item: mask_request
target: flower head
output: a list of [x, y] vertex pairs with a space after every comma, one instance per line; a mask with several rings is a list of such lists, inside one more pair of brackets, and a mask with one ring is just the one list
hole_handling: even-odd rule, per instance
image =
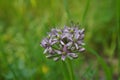
[[48, 36], [42, 40], [42, 42], [40, 43], [43, 48], [45, 48], [44, 52], [46, 55], [46, 57], [52, 59], [56, 61], [60, 59], [64, 61], [67, 57], [71, 59], [74, 59], [78, 57], [78, 53], [79, 53], [85, 50], [84, 46], [83, 48], [84, 42], [83, 43], [84, 35], [84, 29], [79, 29], [79, 28], [74, 26], [70, 27], [65, 26], [63, 29], [52, 29], [50, 33], [48, 33]]

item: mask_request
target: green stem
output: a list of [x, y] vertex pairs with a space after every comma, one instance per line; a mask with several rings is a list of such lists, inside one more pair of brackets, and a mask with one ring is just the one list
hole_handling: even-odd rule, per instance
[[71, 16], [68, 5], [68, 1], [67, 0], [63, 0], [65, 9], [67, 14], [69, 20], [70, 19], [71, 21]]
[[69, 59], [67, 62], [69, 71], [70, 79], [71, 80], [75, 80], [73, 68], [71, 60]]
[[87, 14], [90, 2], [90, 0], [87, 0], [85, 7], [85, 9], [83, 13], [82, 20], [82, 25], [84, 25]]
[[62, 69], [64, 69], [64, 76], [65, 80], [75, 80], [73, 69], [72, 64], [70, 59], [69, 59], [65, 61], [62, 61], [63, 67]]
[[66, 62], [64, 61], [62, 61], [62, 68], [64, 72], [63, 71], [64, 76], [64, 80], [70, 80], [69, 72], [67, 66]]
[[[118, 64], [119, 70], [118, 71], [120, 76], [120, 34], [119, 36], [120, 30], [119, 31], [120, 26], [119, 28], [120, 19], [119, 21], [120, 16], [119, 15], [119, 9], [120, 1], [118, 0], [116, 0], [116, 16], [117, 26], [116, 24], [117, 28], [117, 32], [118, 36], [117, 34], [118, 38], [117, 40], [118, 48], [118, 57], [119, 55], [118, 59], [119, 61], [118, 62], [119, 66]], [[119, 78], [120, 78], [120, 77], [119, 76]]]

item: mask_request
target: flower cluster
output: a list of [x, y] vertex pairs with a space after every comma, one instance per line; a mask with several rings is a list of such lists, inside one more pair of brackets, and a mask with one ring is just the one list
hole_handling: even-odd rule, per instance
[[71, 59], [74, 59], [78, 57], [78, 53], [79, 53], [85, 50], [84, 46], [83, 48], [84, 42], [83, 43], [84, 35], [84, 29], [77, 29], [79, 28], [75, 26], [71, 27], [68, 27], [66, 26], [62, 29], [52, 29], [50, 33], [48, 33], [48, 36], [42, 40], [43, 41], [39, 44], [44, 48], [45, 48], [44, 53], [48, 59], [49, 58], [52, 59], [56, 61], [60, 59], [64, 61], [66, 58], [67, 57]]

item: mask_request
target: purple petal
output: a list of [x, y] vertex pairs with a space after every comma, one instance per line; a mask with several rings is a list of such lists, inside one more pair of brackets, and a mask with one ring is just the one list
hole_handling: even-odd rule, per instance
[[67, 52], [68, 50], [67, 51], [67, 47], [68, 46], [64, 45], [63, 50], [63, 52]]
[[71, 35], [68, 33], [63, 33], [61, 37], [61, 39], [70, 37]]
[[61, 30], [59, 29], [52, 29], [51, 32], [52, 33], [55, 35], [56, 34], [59, 32], [61, 32]]
[[68, 27], [65, 26], [63, 30], [64, 33], [69, 32]]
[[72, 37], [74, 36], [71, 34], [67, 37], [69, 39], [67, 40], [73, 41]]
[[62, 39], [66, 37], [66, 35], [62, 35], [61, 38]]
[[51, 45], [52, 45], [58, 42], [57, 40], [53, 40], [51, 43]]
[[62, 52], [58, 50], [55, 50], [56, 53], [61, 54], [62, 54]]
[[85, 45], [86, 44], [82, 42], [84, 41], [80, 40], [76, 42], [81, 45]]
[[57, 32], [57, 30], [56, 29], [52, 29], [51, 32], [52, 34], [56, 34]]
[[84, 34], [81, 34], [80, 37], [80, 39], [84, 39]]
[[49, 47], [48, 50], [49, 53], [52, 53], [53, 51], [51, 47]]
[[62, 55], [61, 58], [63, 61], [65, 60], [66, 56], [64, 55]]
[[45, 48], [46, 47], [48, 47], [46, 45], [48, 41], [49, 40], [45, 38], [45, 39], [42, 40], [41, 45], [41, 46]]
[[78, 27], [75, 27], [74, 31], [77, 32], [79, 32]]
[[52, 38], [49, 39], [49, 44], [51, 44], [52, 40]]
[[80, 40], [76, 42], [79, 44], [81, 44], [84, 43]]
[[63, 30], [64, 33], [68, 33], [70, 30], [70, 28], [66, 26], [65, 26]]
[[76, 32], [75, 35], [75, 39], [78, 39], [79, 37], [80, 36], [78, 32]]

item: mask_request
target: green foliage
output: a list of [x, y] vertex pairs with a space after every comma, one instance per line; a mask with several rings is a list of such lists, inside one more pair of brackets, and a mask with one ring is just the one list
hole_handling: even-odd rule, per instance
[[[69, 76], [70, 77], [71, 77], [75, 78], [71, 75], [74, 73], [76, 80], [98, 80], [102, 79], [107, 80], [117, 80], [119, 76], [118, 77], [118, 65], [119, 65], [120, 67], [120, 57], [118, 57], [119, 44], [119, 40], [117, 40], [118, 36], [119, 28], [119, 0], [116, 2], [113, 0], [10, 0], [12, 1], [6, 0], [0, 0], [0, 80], [57, 80], [67, 80]], [[58, 28], [62, 27], [66, 24], [69, 25], [71, 20], [72, 21], [76, 23], [78, 22], [80, 23], [82, 28], [84, 27], [86, 31], [85, 34], [86, 51], [82, 54], [80, 54], [78, 59], [72, 61], [70, 65], [73, 66], [74, 72], [72, 73], [70, 73], [71, 67], [67, 70], [67, 66], [69, 66], [63, 63], [64, 67], [63, 67], [61, 62], [60, 61], [56, 62], [51, 61], [53, 60], [46, 59], [43, 53], [43, 49], [39, 44], [43, 37], [44, 38], [50, 30], [52, 28], [58, 27]], [[120, 68], [119, 70], [119, 74], [120, 76]], [[119, 60], [119, 64], [118, 63], [118, 59]]]

